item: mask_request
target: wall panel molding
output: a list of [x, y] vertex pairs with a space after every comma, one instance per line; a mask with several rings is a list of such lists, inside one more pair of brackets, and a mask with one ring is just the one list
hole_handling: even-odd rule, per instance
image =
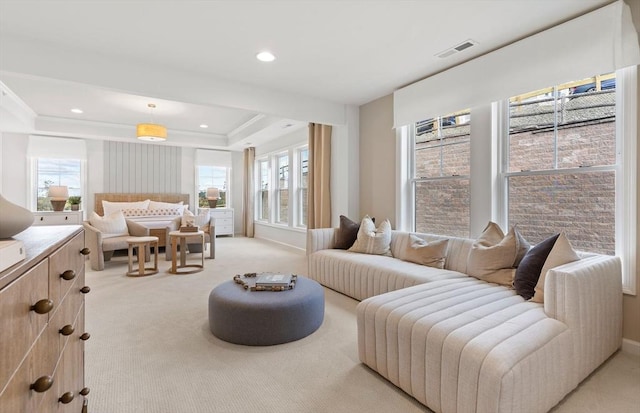
[[106, 141], [104, 159], [105, 170], [104, 175], [104, 192], [129, 193], [181, 193], [181, 147], [148, 144]]

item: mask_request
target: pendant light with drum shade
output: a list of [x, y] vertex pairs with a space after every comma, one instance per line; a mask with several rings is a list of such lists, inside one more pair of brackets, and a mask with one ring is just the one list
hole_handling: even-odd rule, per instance
[[141, 123], [137, 125], [137, 138], [141, 140], [148, 141], [165, 141], [167, 137], [166, 127], [154, 123], [153, 115], [153, 111], [156, 107], [156, 105], [150, 102], [147, 106], [150, 108], [152, 119], [152, 123]]

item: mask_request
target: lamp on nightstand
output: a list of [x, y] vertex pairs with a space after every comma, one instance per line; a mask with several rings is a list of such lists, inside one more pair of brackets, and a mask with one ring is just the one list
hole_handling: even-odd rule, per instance
[[207, 188], [207, 193], [206, 195], [209, 205], [210, 208], [216, 208], [217, 204], [217, 202], [220, 197], [219, 188], [215, 188], [211, 187], [213, 188]]
[[68, 191], [68, 186], [49, 186], [48, 196], [54, 211], [63, 211], [66, 203], [69, 196]]

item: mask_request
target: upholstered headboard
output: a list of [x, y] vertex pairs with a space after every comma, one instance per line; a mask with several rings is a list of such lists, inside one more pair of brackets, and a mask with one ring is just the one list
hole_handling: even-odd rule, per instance
[[177, 203], [181, 201], [185, 204], [189, 204], [189, 194], [161, 193], [95, 193], [94, 204], [94, 209], [97, 214], [101, 216], [104, 214], [102, 202], [104, 200], [114, 202], [129, 202], [142, 201], [148, 199], [153, 201], [164, 202]]

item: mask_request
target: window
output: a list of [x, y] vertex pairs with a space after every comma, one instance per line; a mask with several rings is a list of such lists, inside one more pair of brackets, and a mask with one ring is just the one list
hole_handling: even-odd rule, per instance
[[506, 183], [507, 219], [510, 226], [516, 225], [525, 238], [534, 244], [562, 230], [566, 232], [574, 247], [583, 251], [615, 255], [616, 237], [616, 182], [619, 159], [617, 155], [615, 74], [609, 74], [552, 87], [511, 98], [509, 102], [509, 125], [504, 176]]
[[[50, 186], [68, 186], [69, 196], [82, 196], [82, 161], [78, 159], [65, 159], [35, 158], [35, 165], [36, 187], [36, 211], [51, 211], [53, 209], [48, 197], [48, 191]], [[64, 209], [71, 209], [67, 204]]]
[[277, 163], [278, 167], [277, 174], [277, 189], [276, 193], [277, 197], [277, 223], [288, 223], [289, 203], [289, 156], [286, 154], [277, 156]]
[[298, 183], [297, 209], [299, 212], [298, 217], [297, 226], [306, 227], [307, 219], [307, 211], [308, 205], [307, 201], [308, 183], [308, 151], [307, 147], [302, 149], [298, 150], [298, 170], [299, 174]]
[[306, 145], [302, 146], [299, 144], [277, 152], [264, 155], [257, 159], [255, 164], [256, 182], [256, 209], [256, 220], [266, 224], [270, 224], [293, 229], [301, 229], [306, 228], [307, 216], [308, 161], [308, 149]]
[[469, 237], [469, 175], [470, 153], [470, 114], [467, 110], [415, 123], [414, 129], [413, 148], [412, 176], [414, 207], [414, 231], [425, 232], [462, 237]]
[[[411, 183], [405, 190], [400, 186], [404, 201], [401, 218], [407, 217], [404, 227], [417, 231], [466, 236], [467, 226], [476, 234], [489, 219], [499, 222], [504, 228], [516, 225], [527, 240], [534, 244], [562, 230], [566, 232], [574, 247], [579, 250], [620, 256], [622, 263], [624, 292], [635, 294], [637, 191], [637, 135], [636, 122], [637, 100], [637, 68], [633, 66], [616, 72], [570, 82], [527, 93], [497, 103], [487, 102], [469, 114], [479, 129], [474, 130], [474, 141], [462, 141], [463, 130], [455, 134], [451, 130], [465, 124], [456, 117], [455, 123], [447, 116], [417, 123], [412, 128], [404, 127], [398, 135], [400, 142], [408, 141], [410, 166], [401, 177]], [[469, 182], [473, 182], [474, 190], [469, 193]], [[472, 170], [464, 167], [473, 164]]]
[[197, 166], [197, 181], [198, 207], [204, 208], [208, 208], [209, 204], [206, 196], [207, 188], [213, 187], [219, 189], [220, 197], [217, 202], [216, 207], [224, 208], [228, 206], [228, 187], [230, 168], [219, 166]]
[[263, 221], [269, 221], [269, 175], [270, 177], [269, 168], [269, 164], [267, 160], [258, 161], [258, 165], [257, 169], [259, 174], [259, 180], [258, 178], [259, 186], [256, 197], [258, 204], [257, 210], [258, 214], [257, 219]]

